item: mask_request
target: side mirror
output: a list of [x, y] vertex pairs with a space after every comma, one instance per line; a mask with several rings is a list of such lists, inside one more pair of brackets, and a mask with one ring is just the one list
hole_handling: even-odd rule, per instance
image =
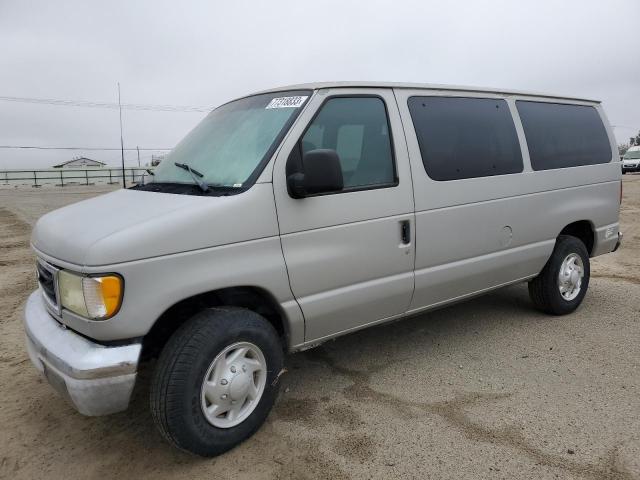
[[287, 178], [287, 187], [292, 197], [297, 198], [302, 198], [306, 196], [339, 191], [343, 189], [343, 180], [341, 164], [339, 157], [335, 150], [327, 149], [317, 149], [307, 152], [302, 159], [302, 171], [290, 174]]

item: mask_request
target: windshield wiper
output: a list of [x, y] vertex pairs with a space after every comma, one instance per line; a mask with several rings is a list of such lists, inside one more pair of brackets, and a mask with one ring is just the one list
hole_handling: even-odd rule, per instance
[[208, 192], [210, 188], [206, 182], [202, 180], [203, 174], [187, 165], [188, 164], [182, 163], [174, 162], [174, 165], [180, 168], [189, 172], [192, 177], [194, 181], [203, 192]]

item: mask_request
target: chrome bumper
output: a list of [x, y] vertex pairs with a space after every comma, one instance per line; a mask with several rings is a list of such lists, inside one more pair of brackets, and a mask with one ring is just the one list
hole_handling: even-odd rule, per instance
[[93, 342], [62, 326], [50, 316], [45, 307], [41, 291], [37, 290], [29, 296], [25, 308], [24, 321], [28, 354], [35, 367], [46, 377], [50, 384], [72, 404], [82, 414], [92, 416], [104, 415], [121, 411], [127, 408], [135, 382], [138, 363], [141, 350], [141, 343], [133, 343], [122, 346], [108, 347]]

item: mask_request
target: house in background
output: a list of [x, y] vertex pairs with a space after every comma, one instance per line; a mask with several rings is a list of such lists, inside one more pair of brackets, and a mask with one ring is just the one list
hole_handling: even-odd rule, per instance
[[98, 167], [103, 167], [107, 164], [95, 160], [84, 157], [77, 157], [69, 161], [53, 166], [53, 168], [75, 168]]

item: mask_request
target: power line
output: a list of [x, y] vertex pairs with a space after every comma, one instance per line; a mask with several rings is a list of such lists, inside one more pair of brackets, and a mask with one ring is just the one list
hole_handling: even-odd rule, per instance
[[[4, 145], [0, 145], [0, 149], [25, 149], [48, 150], [81, 150], [104, 151], [108, 151], [115, 150], [119, 151], [122, 149], [119, 147], [63, 147], [41, 146]], [[173, 149], [169, 148], [142, 148], [142, 147], [138, 150], [151, 151], [169, 151]], [[125, 147], [124, 150], [129, 151], [134, 151], [138, 149], [134, 148], [129, 148]]]
[[[74, 107], [104, 108], [113, 109], [119, 109], [118, 103], [74, 100], [68, 100], [44, 98], [15, 97], [7, 96], [0, 96], [0, 101], [46, 105]], [[141, 104], [126, 104], [122, 103], [122, 108], [127, 110], [150, 111], [179, 112], [207, 112], [211, 111], [213, 107], [201, 106], [159, 105]]]

